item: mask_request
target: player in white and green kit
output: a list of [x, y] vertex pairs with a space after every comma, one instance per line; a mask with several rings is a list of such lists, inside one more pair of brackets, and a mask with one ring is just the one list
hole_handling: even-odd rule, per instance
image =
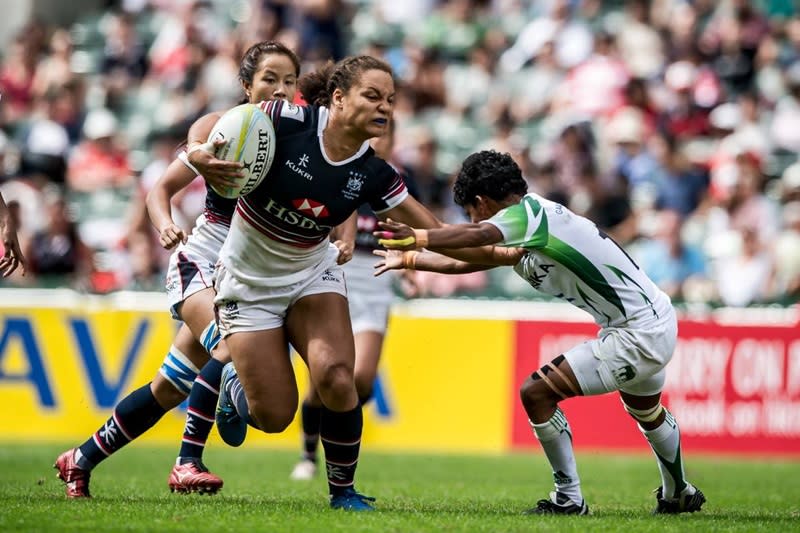
[[[528, 191], [518, 166], [509, 155], [485, 150], [465, 159], [454, 186], [455, 202], [466, 210], [473, 223], [419, 231], [393, 222], [382, 223], [381, 244], [393, 250], [410, 250], [403, 253], [375, 251], [386, 258], [377, 265], [376, 276], [390, 269], [408, 268], [448, 273], [464, 273], [508, 264], [536, 290], [567, 301], [591, 314], [600, 328], [597, 338], [569, 350], [532, 374], [521, 387], [521, 398], [532, 427], [551, 464], [555, 481], [555, 491], [538, 503], [531, 513], [586, 514], [590, 511], [582, 495], [572, 445], [572, 432], [558, 402], [577, 395], [597, 395], [619, 390], [624, 408], [637, 422], [657, 458], [663, 484], [657, 491], [656, 513], [695, 512], [706, 502], [703, 494], [685, 479], [677, 422], [660, 402], [665, 376], [665, 367], [672, 357], [677, 337], [677, 320], [669, 297], [660, 290], [619, 246], [592, 223], [563, 206]], [[422, 247], [448, 254], [413, 251]]]

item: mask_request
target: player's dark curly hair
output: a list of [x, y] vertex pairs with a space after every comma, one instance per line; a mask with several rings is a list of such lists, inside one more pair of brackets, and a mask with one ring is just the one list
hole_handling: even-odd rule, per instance
[[509, 154], [489, 150], [474, 153], [468, 156], [463, 163], [454, 185], [454, 200], [456, 204], [462, 207], [475, 205], [475, 199], [478, 195], [488, 197], [496, 201], [503, 201], [511, 195], [525, 195], [527, 191], [527, 184], [522, 175], [520, 168]]
[[332, 94], [337, 88], [346, 93], [357, 81], [364, 72], [372, 70], [378, 70], [383, 71], [393, 76], [393, 72], [390, 66], [382, 60], [369, 56], [352, 56], [344, 59], [335, 64], [330, 61], [315, 71], [307, 74], [300, 78], [298, 85], [303, 96], [306, 101], [315, 105], [330, 106]]

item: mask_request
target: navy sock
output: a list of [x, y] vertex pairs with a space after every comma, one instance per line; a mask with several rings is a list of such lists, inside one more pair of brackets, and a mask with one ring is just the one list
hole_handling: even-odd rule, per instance
[[190, 393], [185, 426], [179, 456], [181, 462], [186, 462], [190, 459], [202, 459], [204, 447], [214, 423], [215, 410], [219, 394], [219, 388], [221, 380], [221, 375], [224, 364], [215, 359], [211, 358], [201, 370], [194, 382]]
[[303, 435], [303, 458], [316, 463], [322, 412], [322, 407], [313, 406], [306, 402], [303, 402], [301, 408], [301, 419]]
[[83, 444], [79, 448], [78, 466], [84, 469], [90, 470], [99, 463], [153, 426], [166, 412], [158, 403], [153, 395], [149, 383], [127, 395], [117, 404], [112, 415], [103, 426], [99, 429]]
[[323, 407], [322, 412], [320, 430], [320, 436], [325, 453], [327, 475], [329, 488], [331, 495], [336, 495], [353, 486], [355, 473], [358, 461], [363, 424], [363, 418], [361, 404], [352, 410], [345, 412], [335, 412]]

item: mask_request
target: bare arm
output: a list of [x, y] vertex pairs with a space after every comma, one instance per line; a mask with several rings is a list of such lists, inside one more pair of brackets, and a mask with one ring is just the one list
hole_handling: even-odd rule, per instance
[[196, 174], [179, 159], [175, 159], [170, 163], [165, 172], [157, 181], [146, 197], [146, 205], [150, 220], [152, 224], [158, 232], [161, 246], [169, 250], [181, 242], [186, 242], [187, 234], [173, 222], [171, 202], [172, 198], [194, 180]]
[[22, 274], [26, 274], [27, 262], [20, 248], [14, 222], [1, 193], [0, 195], [0, 237], [2, 240], [4, 251], [3, 255], [0, 259], [0, 275], [6, 277], [13, 273], [20, 264], [22, 267]]
[[346, 220], [331, 230], [331, 237], [334, 241], [334, 245], [339, 249], [339, 255], [337, 259], [337, 264], [341, 265], [351, 260], [354, 252], [357, 229], [357, 223], [358, 215], [355, 210]]
[[[427, 242], [422, 246], [460, 260], [475, 264], [488, 265], [516, 264], [525, 252], [521, 249], [497, 247], [492, 245], [503, 240], [501, 232], [492, 224], [469, 224], [445, 225], [417, 201], [410, 197], [396, 207], [381, 214], [385, 221], [379, 224], [384, 230], [375, 234], [383, 240], [403, 241], [412, 238], [405, 246], [386, 246], [384, 242], [380, 243], [388, 248], [407, 250], [418, 248], [413, 227], [427, 229]], [[499, 256], [509, 256], [503, 260], [509, 262], [496, 263]], [[384, 231], [392, 232], [392, 237], [384, 236]], [[398, 224], [393, 221], [399, 221], [405, 224]]]
[[517, 253], [518, 249], [500, 248], [492, 247], [494, 251], [490, 258], [487, 254], [487, 264], [476, 264], [445, 256], [434, 252], [426, 251], [422, 252], [412, 251], [401, 252], [394, 250], [374, 250], [374, 254], [382, 258], [375, 266], [376, 270], [374, 275], [378, 276], [390, 270], [399, 270], [403, 269], [427, 271], [448, 274], [463, 274], [486, 270], [499, 266], [509, 266], [517, 263], [522, 254]]

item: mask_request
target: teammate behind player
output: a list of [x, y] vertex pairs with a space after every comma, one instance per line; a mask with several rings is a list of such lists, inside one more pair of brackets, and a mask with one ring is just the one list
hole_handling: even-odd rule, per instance
[[404, 253], [375, 251], [385, 259], [377, 264], [376, 276], [390, 269], [408, 268], [447, 273], [464, 273], [507, 265], [537, 290], [567, 301], [591, 314], [600, 328], [598, 338], [566, 351], [532, 374], [521, 387], [520, 396], [534, 433], [539, 440], [552, 467], [556, 490], [527, 512], [535, 514], [589, 514], [582, 494], [574, 455], [570, 425], [557, 403], [572, 396], [601, 394], [619, 390], [624, 408], [637, 422], [657, 458], [662, 484], [657, 490], [657, 513], [678, 513], [699, 511], [706, 498], [685, 479], [678, 424], [660, 400], [665, 377], [665, 367], [672, 357], [677, 338], [677, 320], [670, 301], [615, 242], [588, 220], [534, 193], [529, 193], [519, 168], [509, 155], [486, 150], [466, 157], [454, 186], [454, 201], [465, 209], [473, 223], [453, 225], [440, 229], [416, 230], [399, 223], [382, 223], [381, 244], [389, 248], [407, 250], [425, 247], [452, 253], [450, 249], [484, 247], [483, 257], [464, 262], [431, 252], [408, 251]]
[[[202, 462], [202, 452], [213, 422], [222, 366], [230, 359], [217, 331], [213, 311], [214, 292], [212, 282], [214, 267], [236, 205], [236, 200], [221, 198], [208, 184], [205, 208], [190, 236], [173, 222], [171, 210], [171, 199], [197, 177], [197, 171], [193, 169], [182, 152], [170, 165], [148, 195], [147, 206], [152, 223], [158, 232], [161, 245], [167, 249], [177, 248], [170, 259], [166, 285], [169, 305], [173, 317], [183, 322], [161, 367], [152, 382], [139, 388], [120, 401], [108, 421], [82, 444], [61, 454], [55, 464], [60, 478], [66, 483], [66, 495], [73, 498], [90, 497], [89, 484], [91, 471], [96, 465], [153, 426], [165, 413], [178, 405], [191, 393], [186, 424], [178, 459], [170, 474], [168, 482], [171, 490], [215, 493], [224, 484], [220, 478], [208, 472]], [[276, 98], [293, 99], [301, 65], [295, 54], [281, 43], [268, 41], [258, 43], [249, 48], [241, 61], [239, 75], [247, 100], [254, 102]], [[210, 183], [223, 185], [227, 176], [205, 176]], [[198, 121], [214, 123], [217, 119], [204, 117]], [[196, 379], [204, 386], [191, 388]]]

